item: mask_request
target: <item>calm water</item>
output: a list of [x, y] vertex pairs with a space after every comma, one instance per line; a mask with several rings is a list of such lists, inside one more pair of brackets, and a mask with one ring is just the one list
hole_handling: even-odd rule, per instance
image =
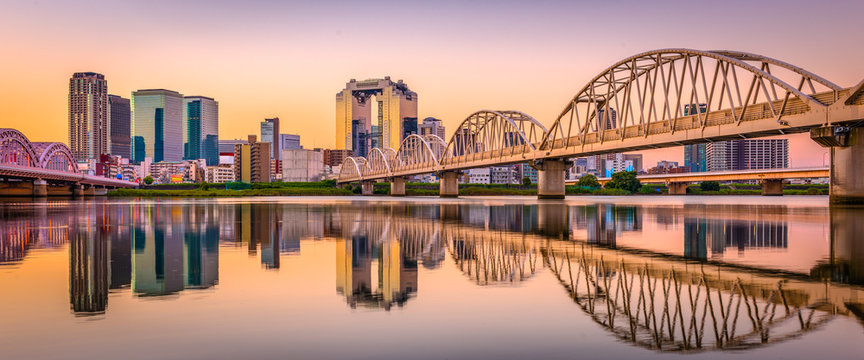
[[29, 202], [0, 201], [0, 353], [3, 359], [182, 358], [186, 359], [243, 358], [602, 358], [619, 359], [681, 357], [696, 358], [861, 359], [864, 344], [864, 210], [828, 208], [825, 197], [786, 197], [780, 198], [742, 197], [576, 197], [563, 202], [514, 197], [441, 200], [434, 198], [264, 198], [212, 200], [110, 200]]

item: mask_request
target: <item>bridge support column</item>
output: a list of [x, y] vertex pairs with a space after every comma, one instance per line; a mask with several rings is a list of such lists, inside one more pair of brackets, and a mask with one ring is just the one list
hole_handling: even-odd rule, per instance
[[362, 181], [361, 184], [361, 194], [364, 195], [372, 195], [373, 193], [374, 183], [376, 182], [372, 181]]
[[564, 199], [566, 191], [565, 188], [565, 172], [572, 164], [568, 161], [561, 159], [543, 159], [535, 161], [534, 166], [538, 171], [538, 199]]
[[780, 180], [762, 180], [761, 184], [762, 190], [762, 196], [783, 196], [783, 179]]
[[82, 195], [85, 196], [94, 196], [95, 194], [95, 190], [94, 186], [90, 185], [85, 185], [82, 190]]
[[811, 139], [825, 147], [830, 147], [830, 185], [829, 196], [831, 204], [864, 204], [864, 128], [859, 127], [853, 128], [837, 126], [816, 128], [811, 130]]
[[686, 191], [689, 184], [690, 183], [682, 182], [670, 182], [666, 184], [668, 190], [668, 194], [671, 195], [686, 195]]
[[459, 196], [459, 186], [458, 181], [460, 174], [459, 172], [451, 171], [447, 171], [441, 173], [439, 177], [440, 183], [439, 196], [443, 198], [455, 198]]
[[393, 196], [406, 196], [405, 183], [406, 181], [404, 177], [395, 177], [391, 179], [390, 186], [391, 184], [390, 195]]
[[33, 181], [33, 197], [47, 197], [48, 195], [48, 187], [46, 182], [42, 179], [37, 179]]
[[80, 184], [76, 183], [76, 184], [71, 185], [72, 191], [72, 196], [75, 197], [79, 197], [83, 195], [83, 186]]
[[94, 194], [92, 195], [99, 196], [107, 196], [107, 188], [103, 187], [95, 187], [93, 188]]

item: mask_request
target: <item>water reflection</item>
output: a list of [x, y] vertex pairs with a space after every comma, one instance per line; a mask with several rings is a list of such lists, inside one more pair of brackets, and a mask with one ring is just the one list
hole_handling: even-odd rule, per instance
[[[219, 288], [220, 245], [245, 251], [266, 271], [279, 271], [288, 257], [300, 255], [301, 241], [327, 239], [334, 244], [335, 292], [352, 308], [391, 310], [401, 308], [420, 295], [420, 273], [438, 271], [449, 261], [474, 285], [518, 286], [547, 271], [553, 275], [575, 304], [601, 327], [626, 342], [653, 349], [688, 352], [711, 349], [742, 349], [795, 338], [840, 315], [862, 318], [864, 293], [859, 286], [864, 280], [864, 248], [856, 238], [864, 229], [864, 211], [858, 209], [741, 205], [666, 205], [648, 206], [605, 204], [572, 205], [560, 202], [513, 204], [483, 204], [478, 202], [318, 204], [184, 202], [144, 203], [73, 202], [28, 206], [1, 206], [0, 265], [14, 267], [25, 261], [29, 252], [69, 247], [69, 297], [72, 313], [81, 316], [106, 314], [110, 291], [170, 300], [185, 291]], [[811, 241], [810, 234], [824, 226], [827, 230], [828, 244]]]

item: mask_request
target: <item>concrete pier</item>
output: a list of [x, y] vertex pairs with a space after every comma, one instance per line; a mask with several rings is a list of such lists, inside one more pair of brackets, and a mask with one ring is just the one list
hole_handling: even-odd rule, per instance
[[534, 166], [538, 171], [538, 199], [564, 199], [566, 194], [565, 185], [565, 173], [568, 167], [569, 162], [561, 159], [546, 159], [536, 161]]
[[405, 185], [406, 179], [403, 177], [394, 177], [389, 184], [391, 185], [390, 192], [390, 196], [406, 196]]
[[845, 146], [832, 146], [830, 149], [830, 189], [829, 195], [831, 204], [864, 204], [864, 128], [849, 128], [847, 140]]
[[47, 184], [44, 180], [40, 179], [37, 179], [33, 181], [33, 188], [32, 193], [33, 197], [47, 197], [48, 195], [48, 188]]
[[761, 180], [762, 194], [764, 196], [783, 196], [783, 180]]
[[361, 184], [361, 194], [364, 195], [373, 195], [373, 193], [374, 181], [362, 181]]
[[459, 190], [458, 179], [461, 173], [453, 171], [449, 171], [445, 172], [442, 172], [439, 177], [440, 179], [440, 186], [439, 193], [440, 197], [447, 198], [456, 198], [459, 194]]
[[686, 195], [686, 191], [690, 183], [682, 182], [670, 182], [666, 184], [668, 191], [668, 195]]

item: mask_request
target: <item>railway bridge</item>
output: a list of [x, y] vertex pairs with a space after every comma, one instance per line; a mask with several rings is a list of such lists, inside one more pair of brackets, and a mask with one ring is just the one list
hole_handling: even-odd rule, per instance
[[440, 178], [441, 197], [458, 197], [458, 180], [461, 170], [528, 162], [538, 170], [538, 197], [543, 198], [564, 198], [565, 172], [570, 158], [709, 142], [808, 132], [813, 140], [830, 149], [830, 198], [834, 203], [859, 203], [864, 201], [864, 144], [861, 126], [864, 115], [864, 80], [851, 87], [842, 87], [814, 73], [780, 60], [756, 54], [724, 50], [662, 49], [637, 54], [617, 62], [593, 78], [576, 93], [548, 128], [532, 117], [520, 111], [481, 110], [468, 115], [448, 141], [434, 136], [407, 136], [397, 149], [372, 149], [367, 157], [350, 157], [344, 162], [338, 183], [360, 182], [371, 194], [371, 182], [390, 179], [392, 195], [404, 195], [405, 177], [435, 172]]

